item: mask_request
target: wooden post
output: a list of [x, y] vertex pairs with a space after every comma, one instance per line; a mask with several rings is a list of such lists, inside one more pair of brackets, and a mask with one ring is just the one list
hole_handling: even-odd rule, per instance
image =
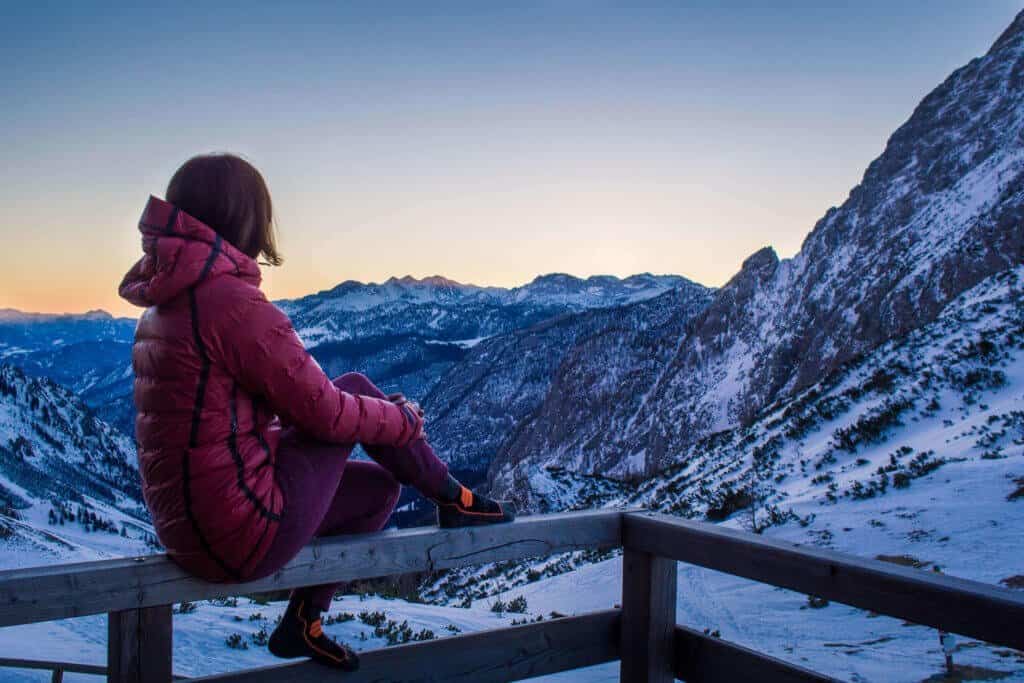
[[671, 683], [675, 681], [674, 668], [674, 635], [675, 631], [677, 566], [676, 561], [633, 550], [627, 547], [623, 555], [622, 610], [620, 644], [621, 655], [620, 680], [624, 683]]
[[148, 608], [110, 612], [108, 616], [108, 683], [169, 683], [172, 679], [172, 612], [170, 604]]

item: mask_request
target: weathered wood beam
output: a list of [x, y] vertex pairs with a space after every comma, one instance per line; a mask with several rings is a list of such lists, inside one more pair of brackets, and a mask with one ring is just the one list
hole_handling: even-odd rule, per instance
[[2, 657], [0, 661], [0, 669], [7, 668], [38, 670], [61, 670], [68, 673], [82, 673], [103, 676], [107, 675], [107, 667], [103, 665], [96, 665], [68, 662], [13, 658]]
[[625, 547], [666, 557], [812, 595], [1017, 649], [1024, 649], [1024, 595], [996, 586], [821, 549], [805, 547], [711, 524], [686, 520], [663, 514], [630, 512], [623, 516], [623, 543]]
[[623, 554], [622, 589], [622, 611], [620, 680], [624, 683], [673, 683], [675, 679], [673, 659], [677, 580], [676, 561], [636, 550], [626, 549]]
[[336, 672], [309, 661], [252, 669], [191, 680], [206, 683], [305, 683], [312, 680], [351, 683], [420, 683], [435, 682], [464, 683], [503, 683], [605, 663], [618, 658], [620, 610], [606, 610], [583, 615], [375, 650], [360, 654], [361, 668], [355, 673]]
[[108, 683], [170, 683], [172, 679], [172, 611], [169, 604], [141, 609], [110, 612], [108, 619]]
[[[0, 669], [8, 668], [36, 670], [47, 670], [55, 672], [72, 673], [80, 673], [101, 676], [107, 676], [109, 668], [105, 665], [96, 665], [72, 662], [54, 661], [0, 657]], [[172, 680], [182, 680], [186, 677], [178, 675], [174, 675]], [[1, 681], [4, 675], [0, 674]]]
[[675, 629], [674, 676], [689, 683], [731, 683], [735, 681], [760, 681], [766, 683], [828, 683], [837, 680], [756, 651], [677, 625]]
[[540, 556], [571, 550], [617, 547], [620, 543], [621, 512], [603, 510], [525, 517], [508, 524], [449, 530], [425, 527], [319, 540], [301, 551], [297, 557], [278, 573], [260, 580], [238, 584], [213, 584], [191, 577], [163, 555], [0, 571], [0, 626], [14, 625], [249, 593], [439, 569]]

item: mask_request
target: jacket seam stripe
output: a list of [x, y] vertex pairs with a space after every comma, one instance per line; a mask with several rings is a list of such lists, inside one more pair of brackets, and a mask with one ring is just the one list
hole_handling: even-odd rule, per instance
[[188, 448], [184, 454], [182, 466], [185, 512], [204, 552], [229, 576], [237, 580], [241, 580], [240, 571], [230, 567], [219, 555], [215, 553], [199, 525], [192, 508], [190, 460], [191, 451], [198, 446], [198, 435], [201, 416], [210, 369], [210, 360], [200, 335], [197, 304], [194, 286], [188, 290], [194, 340], [201, 360], [200, 372], [193, 409], [193, 414]]
[[238, 448], [237, 438], [238, 428], [237, 405], [237, 383], [233, 381], [229, 400], [231, 425], [228, 437], [228, 447], [235, 465], [237, 484], [246, 498], [257, 510], [261, 516], [275, 522], [281, 521], [282, 515], [271, 511], [262, 503], [245, 481], [245, 472], [244, 463]]

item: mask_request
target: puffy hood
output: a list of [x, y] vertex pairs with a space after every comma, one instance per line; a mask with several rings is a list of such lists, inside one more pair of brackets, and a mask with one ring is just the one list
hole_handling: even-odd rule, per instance
[[142, 236], [143, 256], [125, 275], [119, 287], [120, 296], [136, 306], [145, 307], [161, 304], [174, 298], [205, 279], [225, 275], [237, 277], [255, 286], [259, 285], [261, 278], [259, 267], [254, 259], [243, 253], [216, 233], [212, 228], [163, 200], [150, 196], [138, 226]]

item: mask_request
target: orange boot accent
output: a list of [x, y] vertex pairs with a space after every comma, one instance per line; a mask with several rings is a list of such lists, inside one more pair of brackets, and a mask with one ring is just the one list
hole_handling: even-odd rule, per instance
[[463, 507], [467, 509], [471, 508], [473, 504], [474, 500], [474, 495], [471, 490], [462, 485], [460, 495], [460, 501]]

